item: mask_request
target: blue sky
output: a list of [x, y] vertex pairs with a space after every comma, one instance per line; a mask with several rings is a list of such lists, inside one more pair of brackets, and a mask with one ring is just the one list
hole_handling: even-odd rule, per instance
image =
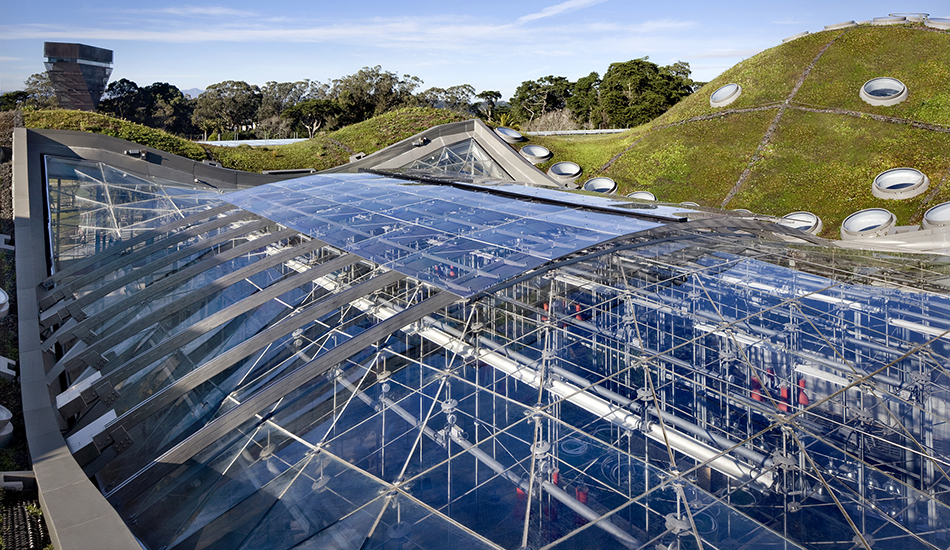
[[117, 2], [2, 0], [0, 31], [0, 90], [17, 90], [29, 75], [43, 71], [42, 45], [43, 41], [78, 42], [115, 50], [113, 80], [127, 78], [141, 85], [167, 81], [182, 89], [201, 88], [225, 80], [241, 80], [260, 85], [270, 81], [318, 80], [324, 82], [352, 73], [364, 66], [380, 65], [388, 71], [421, 77], [422, 89], [467, 83], [479, 90], [499, 90], [507, 99], [521, 82], [552, 74], [575, 80], [595, 70], [602, 75], [610, 64], [646, 56], [662, 66], [680, 60], [690, 63], [695, 80], [708, 81], [743, 59], [781, 43], [782, 38], [848, 20], [866, 20], [899, 11], [922, 11], [934, 17], [950, 17], [950, 3], [927, 0], [904, 6], [897, 0], [850, 2], [795, 0], [784, 2], [729, 0], [712, 1], [546, 0], [454, 2], [422, 0], [413, 2], [363, 1], [338, 2], [287, 0], [256, 1], [234, 0], [227, 3]]

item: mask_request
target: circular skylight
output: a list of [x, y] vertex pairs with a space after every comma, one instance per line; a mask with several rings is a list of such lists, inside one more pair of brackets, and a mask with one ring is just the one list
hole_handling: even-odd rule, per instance
[[547, 161], [553, 156], [550, 150], [540, 145], [527, 145], [522, 147], [520, 151], [521, 155], [533, 164], [538, 164]]
[[615, 181], [608, 177], [596, 177], [589, 180], [583, 185], [583, 190], [601, 193], [613, 193], [617, 190], [617, 185]]
[[9, 309], [8, 295], [0, 288], [0, 319], [4, 318], [7, 314]]
[[872, 194], [878, 198], [889, 199], [905, 199], [917, 196], [926, 191], [929, 186], [929, 178], [917, 169], [902, 167], [884, 171], [875, 178], [872, 187]]
[[941, 228], [946, 229], [950, 228], [950, 202], [946, 202], [928, 209], [924, 215], [922, 226], [926, 229]]
[[736, 100], [741, 94], [742, 90], [741, 86], [735, 83], [729, 83], [714, 91], [710, 97], [710, 105], [713, 107], [722, 107], [728, 105]]
[[499, 127], [494, 130], [502, 139], [508, 143], [515, 143], [523, 140], [523, 136], [518, 132], [512, 129], [504, 127]]
[[826, 25], [824, 28], [826, 30], [833, 30], [847, 28], [856, 26], [858, 24], [853, 20], [852, 20], [830, 25]]
[[879, 106], [889, 106], [897, 104], [903, 101], [908, 96], [908, 91], [906, 87], [900, 80], [889, 77], [879, 77], [867, 81], [861, 88], [859, 95], [866, 102], [872, 105]]
[[803, 211], [797, 211], [785, 215], [778, 223], [783, 226], [795, 228], [807, 233], [814, 234], [820, 233], [823, 227], [823, 222], [818, 216], [811, 212]]
[[947, 30], [950, 30], [950, 18], [930, 18], [925, 21], [925, 25], [931, 28]]
[[843, 240], [849, 240], [863, 237], [884, 236], [896, 223], [896, 218], [893, 213], [885, 209], [877, 208], [872, 208], [856, 212], [847, 217], [842, 224], [841, 229], [841, 235]]
[[808, 30], [800, 33], [787, 37], [782, 40], [783, 44], [791, 41], [808, 35], [809, 34]]
[[652, 193], [648, 191], [636, 191], [627, 195], [628, 198], [650, 201], [656, 201], [656, 196]]
[[562, 182], [570, 182], [576, 179], [581, 175], [582, 171], [581, 167], [576, 163], [568, 161], [563, 161], [553, 164], [548, 170], [547, 174], [556, 180]]
[[907, 22], [907, 18], [903, 16], [890, 16], [886, 17], [878, 17], [873, 19], [871, 23], [873, 25], [889, 25], [902, 24]]
[[690, 201], [687, 201], [679, 203], [680, 206], [687, 207], [700, 207], [701, 205], [695, 202]]

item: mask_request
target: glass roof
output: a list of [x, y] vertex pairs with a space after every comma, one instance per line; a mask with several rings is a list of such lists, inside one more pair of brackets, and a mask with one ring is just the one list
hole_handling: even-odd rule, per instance
[[312, 176], [228, 194], [223, 197], [229, 203], [272, 220], [394, 270], [464, 296], [469, 296], [553, 259], [629, 232], [657, 227], [659, 223], [619, 217], [580, 209], [569, 204], [538, 204], [438, 184], [415, 182], [369, 174], [313, 175]]
[[55, 403], [69, 423], [69, 448], [147, 549], [256, 548], [658, 548], [708, 549], [769, 548], [946, 548], [950, 541], [950, 423], [950, 266], [946, 258], [874, 254], [779, 242], [764, 223], [752, 225], [727, 217], [702, 224], [668, 224], [447, 186], [359, 174], [310, 177], [223, 195], [224, 200], [173, 216], [177, 224], [113, 244], [95, 261], [64, 271], [53, 293], [64, 298], [45, 308], [44, 350], [62, 349], [50, 374], [71, 381]]
[[415, 160], [405, 166], [404, 169], [408, 171], [420, 171], [428, 173], [438, 173], [479, 178], [491, 178], [511, 181], [512, 179], [484, 150], [474, 139], [469, 139], [443, 147], [437, 151]]

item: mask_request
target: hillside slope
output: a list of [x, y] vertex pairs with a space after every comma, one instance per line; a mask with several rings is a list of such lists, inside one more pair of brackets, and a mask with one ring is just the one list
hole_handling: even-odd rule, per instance
[[[824, 236], [836, 237], [842, 220], [862, 208], [883, 207], [893, 211], [902, 225], [918, 224], [927, 208], [950, 200], [950, 184], [947, 177], [950, 166], [950, 33], [915, 25], [882, 27], [866, 25], [811, 34], [765, 51], [733, 67], [651, 123], [619, 136], [593, 138], [586, 136], [531, 138], [555, 152], [555, 160], [578, 160], [587, 176], [608, 175], [619, 183], [619, 194], [648, 189], [664, 202], [694, 201], [706, 206], [749, 209], [753, 212], [780, 216], [796, 210], [812, 210], [825, 221]], [[883, 170], [905, 166], [915, 168], [930, 176], [930, 190], [919, 197], [899, 201], [879, 199], [870, 194], [872, 181]], [[898, 78], [908, 87], [909, 97], [900, 104], [888, 107], [869, 105], [859, 98], [859, 89], [868, 79], [882, 76]], [[709, 95], [728, 82], [742, 85], [742, 94], [733, 104], [717, 109], [710, 106]], [[600, 150], [606, 140], [613, 150]]]

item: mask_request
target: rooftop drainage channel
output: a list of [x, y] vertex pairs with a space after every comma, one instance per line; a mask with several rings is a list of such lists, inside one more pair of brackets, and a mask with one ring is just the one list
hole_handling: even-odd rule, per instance
[[877, 77], [866, 82], [861, 88], [859, 94], [862, 100], [871, 105], [878, 106], [890, 106], [895, 105], [905, 100], [908, 95], [908, 90], [904, 83], [895, 78], [887, 77]]
[[875, 197], [892, 200], [899, 199], [907, 199], [920, 195], [928, 189], [930, 181], [928, 177], [917, 169], [902, 167], [884, 171], [875, 178], [872, 185], [872, 193]]

